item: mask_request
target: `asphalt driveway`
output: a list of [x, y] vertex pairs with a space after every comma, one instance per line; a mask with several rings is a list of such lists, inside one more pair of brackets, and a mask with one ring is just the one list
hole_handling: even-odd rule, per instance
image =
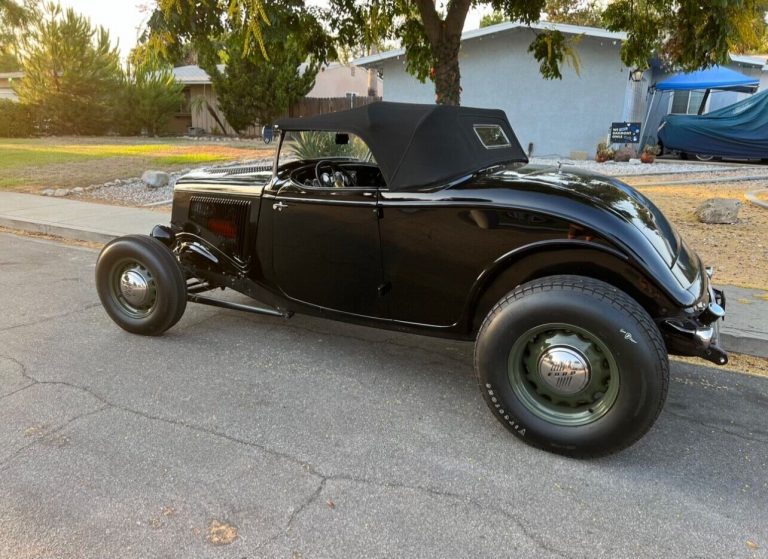
[[485, 407], [472, 375], [472, 345], [369, 329], [298, 316], [288, 321], [191, 305], [180, 324], [159, 339], [129, 335], [115, 326], [101, 309], [92, 283], [96, 252], [0, 233], [0, 558], [135, 557], [288, 557], [457, 557], [768, 557], [768, 380], [674, 363], [669, 398], [657, 425], [638, 445], [616, 456], [592, 461], [571, 460], [528, 448], [508, 434]]

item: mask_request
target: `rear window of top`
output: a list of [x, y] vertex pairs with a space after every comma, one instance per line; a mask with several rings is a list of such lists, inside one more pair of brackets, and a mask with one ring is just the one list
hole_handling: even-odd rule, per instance
[[501, 126], [489, 124], [476, 124], [472, 126], [477, 136], [486, 149], [507, 148], [511, 147], [510, 141]]

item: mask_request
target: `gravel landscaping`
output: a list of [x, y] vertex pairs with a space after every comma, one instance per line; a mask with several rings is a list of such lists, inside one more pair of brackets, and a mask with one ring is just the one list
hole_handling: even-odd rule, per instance
[[[718, 164], [704, 164], [693, 162], [684, 162], [676, 160], [658, 160], [651, 164], [643, 164], [638, 160], [634, 162], [621, 162], [609, 161], [601, 163], [591, 160], [573, 160], [565, 158], [540, 158], [532, 157], [530, 162], [536, 164], [542, 164], [557, 165], [560, 161], [566, 167], [570, 165], [611, 176], [653, 175], [674, 174], [697, 172], [715, 173], [727, 171], [739, 170], [744, 168], [726, 163]], [[763, 171], [768, 173], [768, 167]], [[759, 171], [762, 167], [756, 167]]]
[[[82, 199], [92, 201], [98, 201], [112, 204], [138, 206], [156, 206], [171, 202], [173, 195], [173, 189], [175, 184], [180, 177], [194, 170], [211, 169], [220, 169], [243, 165], [260, 165], [272, 163], [270, 157], [261, 159], [240, 161], [217, 165], [208, 165], [193, 169], [185, 169], [177, 172], [169, 173], [170, 179], [166, 186], [155, 188], [150, 187], [139, 177], [111, 181], [102, 185], [93, 185], [80, 190], [72, 189], [66, 195], [70, 196], [75, 199]], [[55, 191], [47, 195], [56, 195]]]
[[[565, 169], [571, 166], [581, 168], [611, 176], [639, 178], [646, 177], [654, 181], [663, 179], [663, 175], [675, 175], [669, 179], [683, 178], [692, 182], [703, 181], [712, 178], [738, 178], [762, 175], [768, 175], [768, 167], [721, 164], [707, 164], [659, 160], [652, 164], [646, 164], [623, 162], [612, 162], [598, 163], [594, 161], [577, 161], [566, 159], [542, 158], [532, 158], [530, 163], [537, 164], [557, 165], [560, 161]], [[114, 180], [101, 185], [94, 185], [82, 188], [50, 190], [43, 192], [47, 195], [70, 196], [86, 200], [122, 205], [144, 206], [161, 205], [172, 200], [173, 186], [179, 177], [193, 170], [185, 169], [170, 173], [170, 181], [168, 185], [160, 188], [150, 188], [138, 177]], [[237, 165], [248, 165], [270, 163], [272, 159], [264, 159], [230, 162], [225, 164], [200, 166], [195, 169], [220, 168]], [[643, 184], [632, 179], [632, 184]]]

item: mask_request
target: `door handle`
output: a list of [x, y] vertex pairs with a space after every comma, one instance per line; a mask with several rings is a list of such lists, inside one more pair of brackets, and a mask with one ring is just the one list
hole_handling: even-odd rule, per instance
[[274, 203], [272, 207], [276, 210], [281, 212], [284, 209], [288, 207], [288, 204], [286, 204], [282, 202], [276, 202], [278, 203]]

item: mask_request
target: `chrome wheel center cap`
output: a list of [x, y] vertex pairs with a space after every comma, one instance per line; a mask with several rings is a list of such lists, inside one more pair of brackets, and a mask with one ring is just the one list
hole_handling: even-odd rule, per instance
[[590, 378], [590, 370], [588, 361], [580, 352], [572, 348], [560, 346], [547, 349], [540, 357], [538, 363], [538, 372], [540, 377], [553, 390], [564, 395], [574, 394], [585, 388]]
[[142, 307], [147, 303], [149, 296], [149, 287], [148, 280], [141, 273], [136, 270], [126, 270], [122, 275], [120, 279], [120, 291], [122, 295], [129, 304], [138, 308]]

